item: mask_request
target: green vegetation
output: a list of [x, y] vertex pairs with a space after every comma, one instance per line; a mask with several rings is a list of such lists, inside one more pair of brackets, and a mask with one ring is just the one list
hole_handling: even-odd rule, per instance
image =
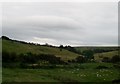
[[34, 54], [52, 54], [58, 57], [62, 57], [60, 58], [64, 60], [69, 60], [74, 59], [78, 56], [80, 55], [77, 54], [64, 49], [63, 49], [61, 52], [59, 48], [56, 48], [44, 46], [39, 46], [35, 45], [25, 44], [22, 43], [9, 40], [7, 40], [3, 39], [2, 42], [2, 46], [3, 44], [2, 49], [3, 51], [14, 52], [16, 52], [16, 54], [26, 53], [31, 52]]
[[[17, 68], [15, 69], [3, 68], [3, 82], [111, 82], [111, 84], [113, 80], [118, 79], [120, 74], [119, 75], [119, 71], [112, 66], [112, 64], [104, 63], [84, 63], [86, 64], [76, 65], [80, 67], [84, 67], [83, 69], [79, 68], [61, 68], [45, 69], [17, 69]], [[99, 65], [109, 67], [106, 69], [97, 69], [95, 68], [99, 66]]]
[[0, 54], [2, 51], [2, 40], [0, 38]]
[[94, 56], [96, 60], [100, 60], [104, 57], [108, 57], [111, 58], [116, 55], [118, 55], [118, 51], [109, 51], [111, 52], [106, 52], [94, 54]]
[[112, 46], [108, 47], [103, 47], [105, 46], [101, 47], [99, 46], [93, 47], [89, 46], [91, 47], [82, 46], [84, 47], [75, 47], [76, 50], [82, 53], [83, 51], [88, 50], [92, 50], [96, 53], [106, 52], [111, 51], [118, 50], [118, 47], [113, 47], [115, 46], [111, 47]]
[[119, 74], [120, 68], [120, 57], [118, 53], [118, 48], [116, 47], [77, 47], [65, 46], [61, 45], [58, 47], [53, 46], [46, 44], [48, 45], [43, 45], [31, 43], [28, 43], [21, 41], [12, 40], [7, 37], [2, 37], [2, 41], [0, 40], [2, 43], [2, 81], [3, 83], [8, 82], [49, 82], [53, 83], [54, 82], [58, 84], [59, 83], [71, 82], [78, 83], [82, 82], [83, 83], [90, 82], [95, 84], [99, 82], [111, 83], [120, 83], [120, 72]]
[[111, 58], [116, 55], [118, 55], [118, 51], [112, 51], [108, 52], [98, 53], [94, 54], [94, 58], [96, 61], [100, 61], [105, 57]]

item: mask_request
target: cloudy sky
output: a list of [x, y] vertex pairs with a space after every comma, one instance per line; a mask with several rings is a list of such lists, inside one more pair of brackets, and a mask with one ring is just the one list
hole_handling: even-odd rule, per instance
[[42, 44], [46, 43], [54, 45], [58, 45], [63, 44], [63, 45], [82, 46], [80, 45], [87, 46], [93, 46], [114, 45], [118, 45], [118, 3], [116, 2], [66, 2], [44, 2], [32, 3], [28, 2], [18, 3], [13, 2], [9, 3], [3, 3], [2, 6], [2, 34], [9, 37], [13, 39], [23, 40], [24, 41], [38, 43]]

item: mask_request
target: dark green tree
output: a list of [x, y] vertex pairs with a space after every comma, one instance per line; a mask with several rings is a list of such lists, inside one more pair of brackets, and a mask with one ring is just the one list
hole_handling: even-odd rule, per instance
[[92, 50], [86, 50], [81, 53], [88, 59], [94, 59], [94, 55], [93, 57], [94, 53]]
[[61, 52], [64, 46], [62, 45], [59, 46], [60, 50]]

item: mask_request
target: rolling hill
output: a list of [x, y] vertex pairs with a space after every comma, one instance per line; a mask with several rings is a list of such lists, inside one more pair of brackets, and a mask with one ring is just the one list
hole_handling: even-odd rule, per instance
[[33, 45], [32, 43], [32, 45], [28, 43], [22, 43], [18, 41], [7, 39], [2, 39], [2, 50], [5, 51], [10, 52], [14, 52], [18, 54], [32, 52], [34, 54], [52, 54], [58, 57], [61, 57], [61, 59], [65, 60], [63, 61], [75, 59], [78, 55], [79, 56], [78, 54], [74, 53], [64, 49], [63, 48], [61, 52], [60, 48], [56, 47], [51, 47], [39, 45]]
[[83, 51], [87, 50], [91, 50], [95, 52], [96, 53], [97, 53], [100, 52], [98, 53], [105, 52], [118, 50], [118, 47], [114, 46], [101, 46], [103, 47], [99, 46], [82, 46], [80, 47], [75, 47], [75, 48], [77, 51], [82, 53]]
[[94, 58], [96, 61], [100, 61], [105, 57], [111, 58], [116, 55], [120, 55], [119, 54], [118, 52], [120, 51], [109, 51], [111, 52], [107, 52], [94, 54]]
[[[57, 57], [61, 57], [61, 59], [65, 61], [74, 59], [79, 56], [80, 56], [80, 53], [79, 54], [75, 53], [76, 52], [69, 51], [66, 49], [62, 49], [62, 50], [61, 52], [60, 48], [56, 47], [51, 46], [53, 47], [48, 46], [38, 45], [37, 45], [24, 42], [15, 40], [12, 40], [7, 37], [7, 39], [0, 39], [0, 44], [2, 41], [2, 50], [5, 51], [10, 52], [14, 52], [18, 54], [32, 52], [34, 54], [52, 54], [56, 56]], [[73, 47], [79, 52], [83, 52], [83, 51], [88, 50], [92, 50], [97, 53], [94, 53], [94, 59], [98, 61], [102, 59], [104, 58], [102, 57], [107, 57], [111, 58], [115, 55], [118, 55], [118, 47], [87, 47], [83, 46], [85, 47]], [[99, 52], [99, 53], [96, 52], [100, 51]]]

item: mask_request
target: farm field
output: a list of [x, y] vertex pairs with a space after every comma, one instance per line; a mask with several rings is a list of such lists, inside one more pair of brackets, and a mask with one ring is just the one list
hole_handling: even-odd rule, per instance
[[[112, 64], [108, 63], [85, 63], [83, 64], [78, 64], [79, 68], [61, 68], [45, 69], [22, 69], [16, 68], [12, 69], [8, 68], [3, 68], [3, 78], [2, 76], [3, 83], [6, 82], [56, 82], [60, 83], [65, 82], [107, 82], [112, 83], [113, 80], [119, 79], [120, 75], [119, 71], [115, 68], [114, 68]], [[107, 67], [106, 69], [97, 69], [98, 66], [103, 66], [103, 65]]]

